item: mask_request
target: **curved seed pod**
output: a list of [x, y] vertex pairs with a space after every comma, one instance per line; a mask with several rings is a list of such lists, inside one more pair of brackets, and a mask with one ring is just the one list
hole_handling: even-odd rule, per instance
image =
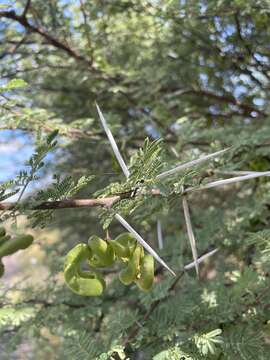
[[100, 257], [95, 254], [89, 259], [89, 265], [92, 267], [98, 267], [102, 268], [103, 267], [107, 267], [111, 266], [114, 262], [115, 260], [115, 253], [113, 248], [109, 243], [108, 246], [106, 253], [101, 257]]
[[95, 273], [95, 277], [101, 284], [104, 290], [106, 287], [106, 283], [103, 276], [101, 276], [103, 275], [99, 273]]
[[2, 237], [6, 235], [6, 231], [4, 227], [0, 227], [0, 237]]
[[85, 260], [91, 257], [92, 253], [89, 247], [85, 244], [79, 244], [69, 251], [65, 258], [64, 267], [64, 277], [67, 282], [75, 275], [80, 271], [80, 264]]
[[133, 252], [126, 268], [121, 271], [119, 275], [119, 279], [124, 285], [128, 285], [132, 283], [136, 278], [139, 273], [140, 269], [140, 262], [142, 250], [142, 246], [137, 246]]
[[7, 241], [11, 239], [11, 236], [10, 235], [6, 235], [2, 237], [0, 237], [0, 246], [6, 242]]
[[99, 276], [97, 276], [97, 274], [93, 272], [90, 272], [86, 275], [85, 273], [84, 277], [76, 276], [72, 277], [69, 282], [66, 282], [67, 286], [75, 293], [82, 296], [100, 296], [103, 292], [105, 287], [104, 284], [104, 280], [101, 281]]
[[103, 277], [100, 273], [96, 273], [89, 271], [81, 270], [79, 267], [78, 272], [79, 276], [86, 279], [92, 278], [90, 279], [95, 278], [97, 279], [102, 283], [104, 290], [106, 286], [106, 283]]
[[29, 235], [20, 235], [15, 238], [5, 242], [5, 243], [1, 245], [0, 250], [0, 258], [4, 257], [5, 256], [10, 255], [21, 249], [25, 249], [30, 246], [33, 242], [34, 239], [33, 236]]
[[129, 248], [120, 244], [115, 240], [111, 240], [110, 243], [114, 250], [117, 257], [120, 258], [129, 258], [130, 254]]
[[5, 270], [4, 265], [0, 259], [0, 279], [3, 275]]
[[103, 259], [102, 259], [105, 266], [110, 266], [114, 263], [115, 259], [115, 253], [113, 248], [111, 244], [109, 243], [108, 242], [106, 254], [104, 255]]
[[88, 241], [88, 246], [90, 247], [94, 254], [98, 255], [96, 256], [101, 256], [101, 257], [106, 253], [107, 249], [107, 243], [106, 241], [102, 239], [97, 236], [91, 236]]
[[131, 260], [126, 267], [126, 268], [121, 271], [119, 275], [119, 280], [125, 285], [130, 285], [136, 278], [136, 268], [132, 262]]
[[85, 244], [78, 244], [68, 253], [65, 260], [64, 269], [64, 278], [67, 285], [72, 291], [80, 295], [85, 296], [100, 296], [103, 292], [105, 288], [105, 282], [101, 275], [93, 272], [85, 271], [81, 271], [81, 266], [82, 262], [88, 259], [92, 256], [92, 250]]
[[97, 275], [98, 274], [89, 272], [90, 273], [86, 276], [82, 277], [78, 276], [73, 276], [68, 282], [65, 278], [67, 286], [75, 293], [82, 296], [100, 296], [103, 292], [105, 287], [104, 285], [104, 281], [105, 280], [101, 281], [99, 276], [98, 278]]
[[96, 255], [93, 255], [92, 258], [91, 257], [88, 261], [90, 267], [98, 268], [100, 267], [104, 267], [102, 262], [100, 260]]
[[141, 290], [148, 291], [152, 288], [154, 277], [154, 258], [150, 255], [146, 254], [143, 258], [141, 262], [140, 269], [139, 279], [135, 280], [135, 282]]
[[115, 255], [113, 247], [109, 243], [102, 239], [96, 236], [92, 236], [88, 241], [88, 245], [92, 251], [93, 254], [89, 261], [90, 266], [97, 267], [106, 267], [110, 266], [114, 263], [115, 257]]
[[65, 280], [69, 281], [70, 279], [80, 271], [80, 267], [81, 263], [90, 257], [91, 257], [92, 253], [88, 246], [85, 244], [79, 244], [69, 251], [65, 258], [64, 267], [64, 274]]
[[136, 241], [132, 235], [133, 234], [131, 234], [127, 232], [119, 235], [115, 240], [111, 240], [110, 242], [112, 245], [116, 254], [119, 258], [127, 261], [130, 257], [136, 245]]

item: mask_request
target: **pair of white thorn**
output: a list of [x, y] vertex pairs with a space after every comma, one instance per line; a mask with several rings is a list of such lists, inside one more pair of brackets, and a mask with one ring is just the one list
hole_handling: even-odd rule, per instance
[[[198, 276], [199, 273], [199, 263], [203, 261], [208, 257], [217, 252], [217, 249], [214, 250], [198, 258], [195, 238], [192, 227], [186, 193], [196, 191], [217, 187], [262, 176], [270, 176], [270, 171], [264, 172], [251, 172], [246, 171], [242, 172], [234, 172], [234, 175], [240, 175], [232, 178], [214, 181], [198, 187], [187, 188], [182, 198], [182, 202], [187, 230], [188, 236], [192, 251], [193, 258], [193, 262], [185, 266], [185, 269], [189, 269], [195, 267]], [[116, 214], [115, 217], [129, 232], [133, 234], [136, 239], [155, 259], [171, 273], [175, 276], [175, 272], [171, 269], [139, 234], [127, 222], [120, 214]], [[105, 131], [114, 153], [125, 176], [128, 178], [130, 174], [112, 134], [104, 117], [97, 103], [96, 104], [97, 110], [103, 127]], [[227, 148], [191, 161], [183, 164], [178, 165], [172, 169], [161, 173], [156, 176], [157, 179], [164, 179], [178, 172], [218, 156], [231, 149]], [[159, 248], [163, 249], [163, 244], [161, 226], [160, 220], [157, 221], [157, 229]]]
[[[151, 247], [135, 230], [120, 214], [116, 213], [115, 217], [122, 225], [122, 226], [126, 228], [147, 251], [163, 266], [175, 276], [176, 275], [173, 270], [170, 269], [170, 268], [160, 257]], [[130, 173], [125, 163], [116, 143], [110, 129], [109, 128], [107, 123], [99, 107], [96, 103], [97, 110], [103, 127], [106, 133], [114, 153], [123, 172], [127, 179], [130, 175]]]

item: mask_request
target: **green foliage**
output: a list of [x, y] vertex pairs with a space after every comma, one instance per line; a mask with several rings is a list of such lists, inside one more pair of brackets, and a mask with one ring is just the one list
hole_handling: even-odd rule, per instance
[[131, 174], [128, 180], [133, 186], [140, 182], [144, 181], [151, 186], [151, 182], [159, 172], [162, 164], [162, 160], [160, 156], [161, 150], [161, 140], [157, 140], [152, 142], [147, 138], [144, 142], [143, 146], [138, 151], [138, 152], [133, 155], [130, 160], [130, 172]]
[[75, 358], [79, 360], [83, 360], [85, 359], [90, 360], [98, 357], [99, 354], [102, 353], [102, 344], [101, 344], [94, 340], [90, 338], [88, 333], [86, 332], [85, 332], [76, 337], [73, 337], [69, 342], [66, 347], [65, 352], [66, 356], [71, 359]]
[[33, 308], [28, 306], [29, 307], [25, 307], [16, 309], [13, 307], [7, 307], [0, 309], [0, 323], [2, 328], [4, 328], [7, 326], [18, 326], [22, 323], [26, 322], [28, 320], [33, 317], [35, 312]]
[[57, 144], [56, 137], [59, 131], [54, 131], [44, 138], [40, 132], [38, 132], [36, 140], [36, 145], [34, 153], [25, 164], [26, 169], [20, 171], [14, 180], [11, 180], [1, 184], [0, 196], [2, 201], [18, 193], [18, 197], [13, 211], [11, 214], [2, 213], [2, 220], [7, 220], [9, 217], [14, 216], [15, 212], [21, 208], [22, 210], [24, 205], [20, 203], [26, 190], [30, 183], [39, 180], [39, 175], [40, 170], [44, 167], [44, 160], [48, 153], [54, 150]]
[[199, 351], [201, 355], [205, 356], [209, 355], [213, 355], [217, 352], [216, 349], [216, 345], [222, 343], [223, 341], [220, 335], [222, 332], [219, 328], [208, 333], [199, 335], [195, 335], [194, 340], [195, 344]]
[[5, 182], [0, 185], [0, 201], [3, 201], [14, 195], [16, 195], [19, 191], [19, 189], [17, 189], [9, 191], [10, 188], [17, 185], [16, 180], [10, 180]]
[[25, 87], [28, 84], [22, 79], [12, 79], [6, 84], [1, 86], [0, 91], [3, 92], [12, 90]]
[[[94, 179], [94, 175], [85, 176], [81, 176], [76, 182], [70, 175], [61, 180], [61, 177], [58, 175], [54, 175], [54, 182], [47, 188], [43, 190], [39, 190], [35, 197], [33, 202], [34, 206], [43, 203], [47, 201], [56, 201], [65, 199], [70, 198], [78, 193], [81, 189], [85, 187]], [[37, 226], [44, 227], [52, 220], [55, 212], [54, 210], [47, 210], [45, 211], [34, 211], [28, 216], [32, 221], [32, 226], [35, 227]]]

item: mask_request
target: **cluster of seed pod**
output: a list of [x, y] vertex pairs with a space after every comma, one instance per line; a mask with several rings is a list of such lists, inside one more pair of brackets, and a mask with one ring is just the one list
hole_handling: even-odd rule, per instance
[[4, 273], [5, 269], [2, 260], [3, 257], [10, 255], [18, 251], [19, 250], [25, 249], [30, 246], [33, 242], [34, 238], [30, 235], [24, 234], [26, 235], [20, 235], [14, 238], [11, 238], [11, 236], [6, 234], [6, 230], [2, 227], [0, 227], [0, 278]]
[[115, 262], [119, 262], [124, 266], [119, 275], [119, 279], [123, 284], [128, 285], [134, 282], [141, 289], [145, 291], [149, 291], [153, 285], [154, 275], [154, 260], [152, 256], [144, 253], [143, 247], [137, 243], [133, 236], [129, 233], [123, 233], [114, 240], [107, 241], [93, 235], [89, 240], [87, 244], [79, 244], [72, 249], [66, 256], [64, 267], [64, 278], [67, 285], [72, 291], [80, 295], [87, 296], [100, 296], [104, 291], [106, 284], [101, 274], [97, 272], [81, 270], [81, 265], [86, 260], [91, 268], [104, 268], [112, 266]]

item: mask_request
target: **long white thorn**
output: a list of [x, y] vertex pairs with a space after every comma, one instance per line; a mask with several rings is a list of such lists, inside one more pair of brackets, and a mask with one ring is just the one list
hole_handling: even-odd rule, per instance
[[197, 188], [188, 188], [184, 191], [187, 193], [187, 192], [198, 191], [206, 189], [213, 188], [230, 184], [255, 178], [263, 176], [270, 176], [270, 171], [266, 172], [259, 172], [251, 173], [247, 175], [239, 176], [227, 179], [219, 180], [203, 185]]
[[229, 171], [215, 170], [215, 173], [220, 174], [228, 175], [237, 176], [248, 175], [252, 173], [256, 173], [257, 172], [247, 171]]
[[[209, 257], [215, 254], [218, 250], [219, 249], [215, 249], [203, 255], [197, 259], [197, 264], [201, 263], [202, 262]], [[188, 270], [196, 266], [196, 262], [192, 262], [184, 266], [184, 269], [187, 270]]]
[[105, 131], [112, 148], [114, 153], [123, 172], [127, 179], [129, 177], [130, 173], [122, 157], [118, 147], [105, 119], [97, 103], [96, 102], [96, 106], [101, 122], [103, 127]]
[[210, 159], [218, 156], [229, 150], [231, 148], [227, 148], [208, 155], [206, 155], [198, 159], [196, 159], [186, 163], [178, 165], [172, 169], [169, 170], [158, 174], [156, 178], [159, 179], [165, 178], [174, 174], [182, 170], [189, 168], [198, 164], [206, 161]]
[[190, 214], [187, 200], [186, 195], [183, 195], [182, 200], [182, 202], [186, 224], [188, 236], [191, 247], [193, 258], [197, 275], [198, 277], [199, 275], [198, 257], [197, 253], [195, 236], [194, 235], [191, 222]]
[[233, 175], [237, 176], [253, 174], [260, 174], [263, 172], [253, 171], [227, 171], [215, 170], [216, 174], [217, 173], [228, 175]]
[[163, 242], [162, 227], [161, 222], [158, 218], [157, 223], [157, 230], [158, 246], [160, 250], [162, 250], [164, 246]]
[[117, 214], [116, 213], [115, 217], [122, 225], [122, 226], [126, 228], [146, 250], [163, 266], [173, 275], [176, 276], [176, 275], [173, 270], [170, 269], [170, 268], [159, 256], [151, 247], [131, 226], [121, 215]]

